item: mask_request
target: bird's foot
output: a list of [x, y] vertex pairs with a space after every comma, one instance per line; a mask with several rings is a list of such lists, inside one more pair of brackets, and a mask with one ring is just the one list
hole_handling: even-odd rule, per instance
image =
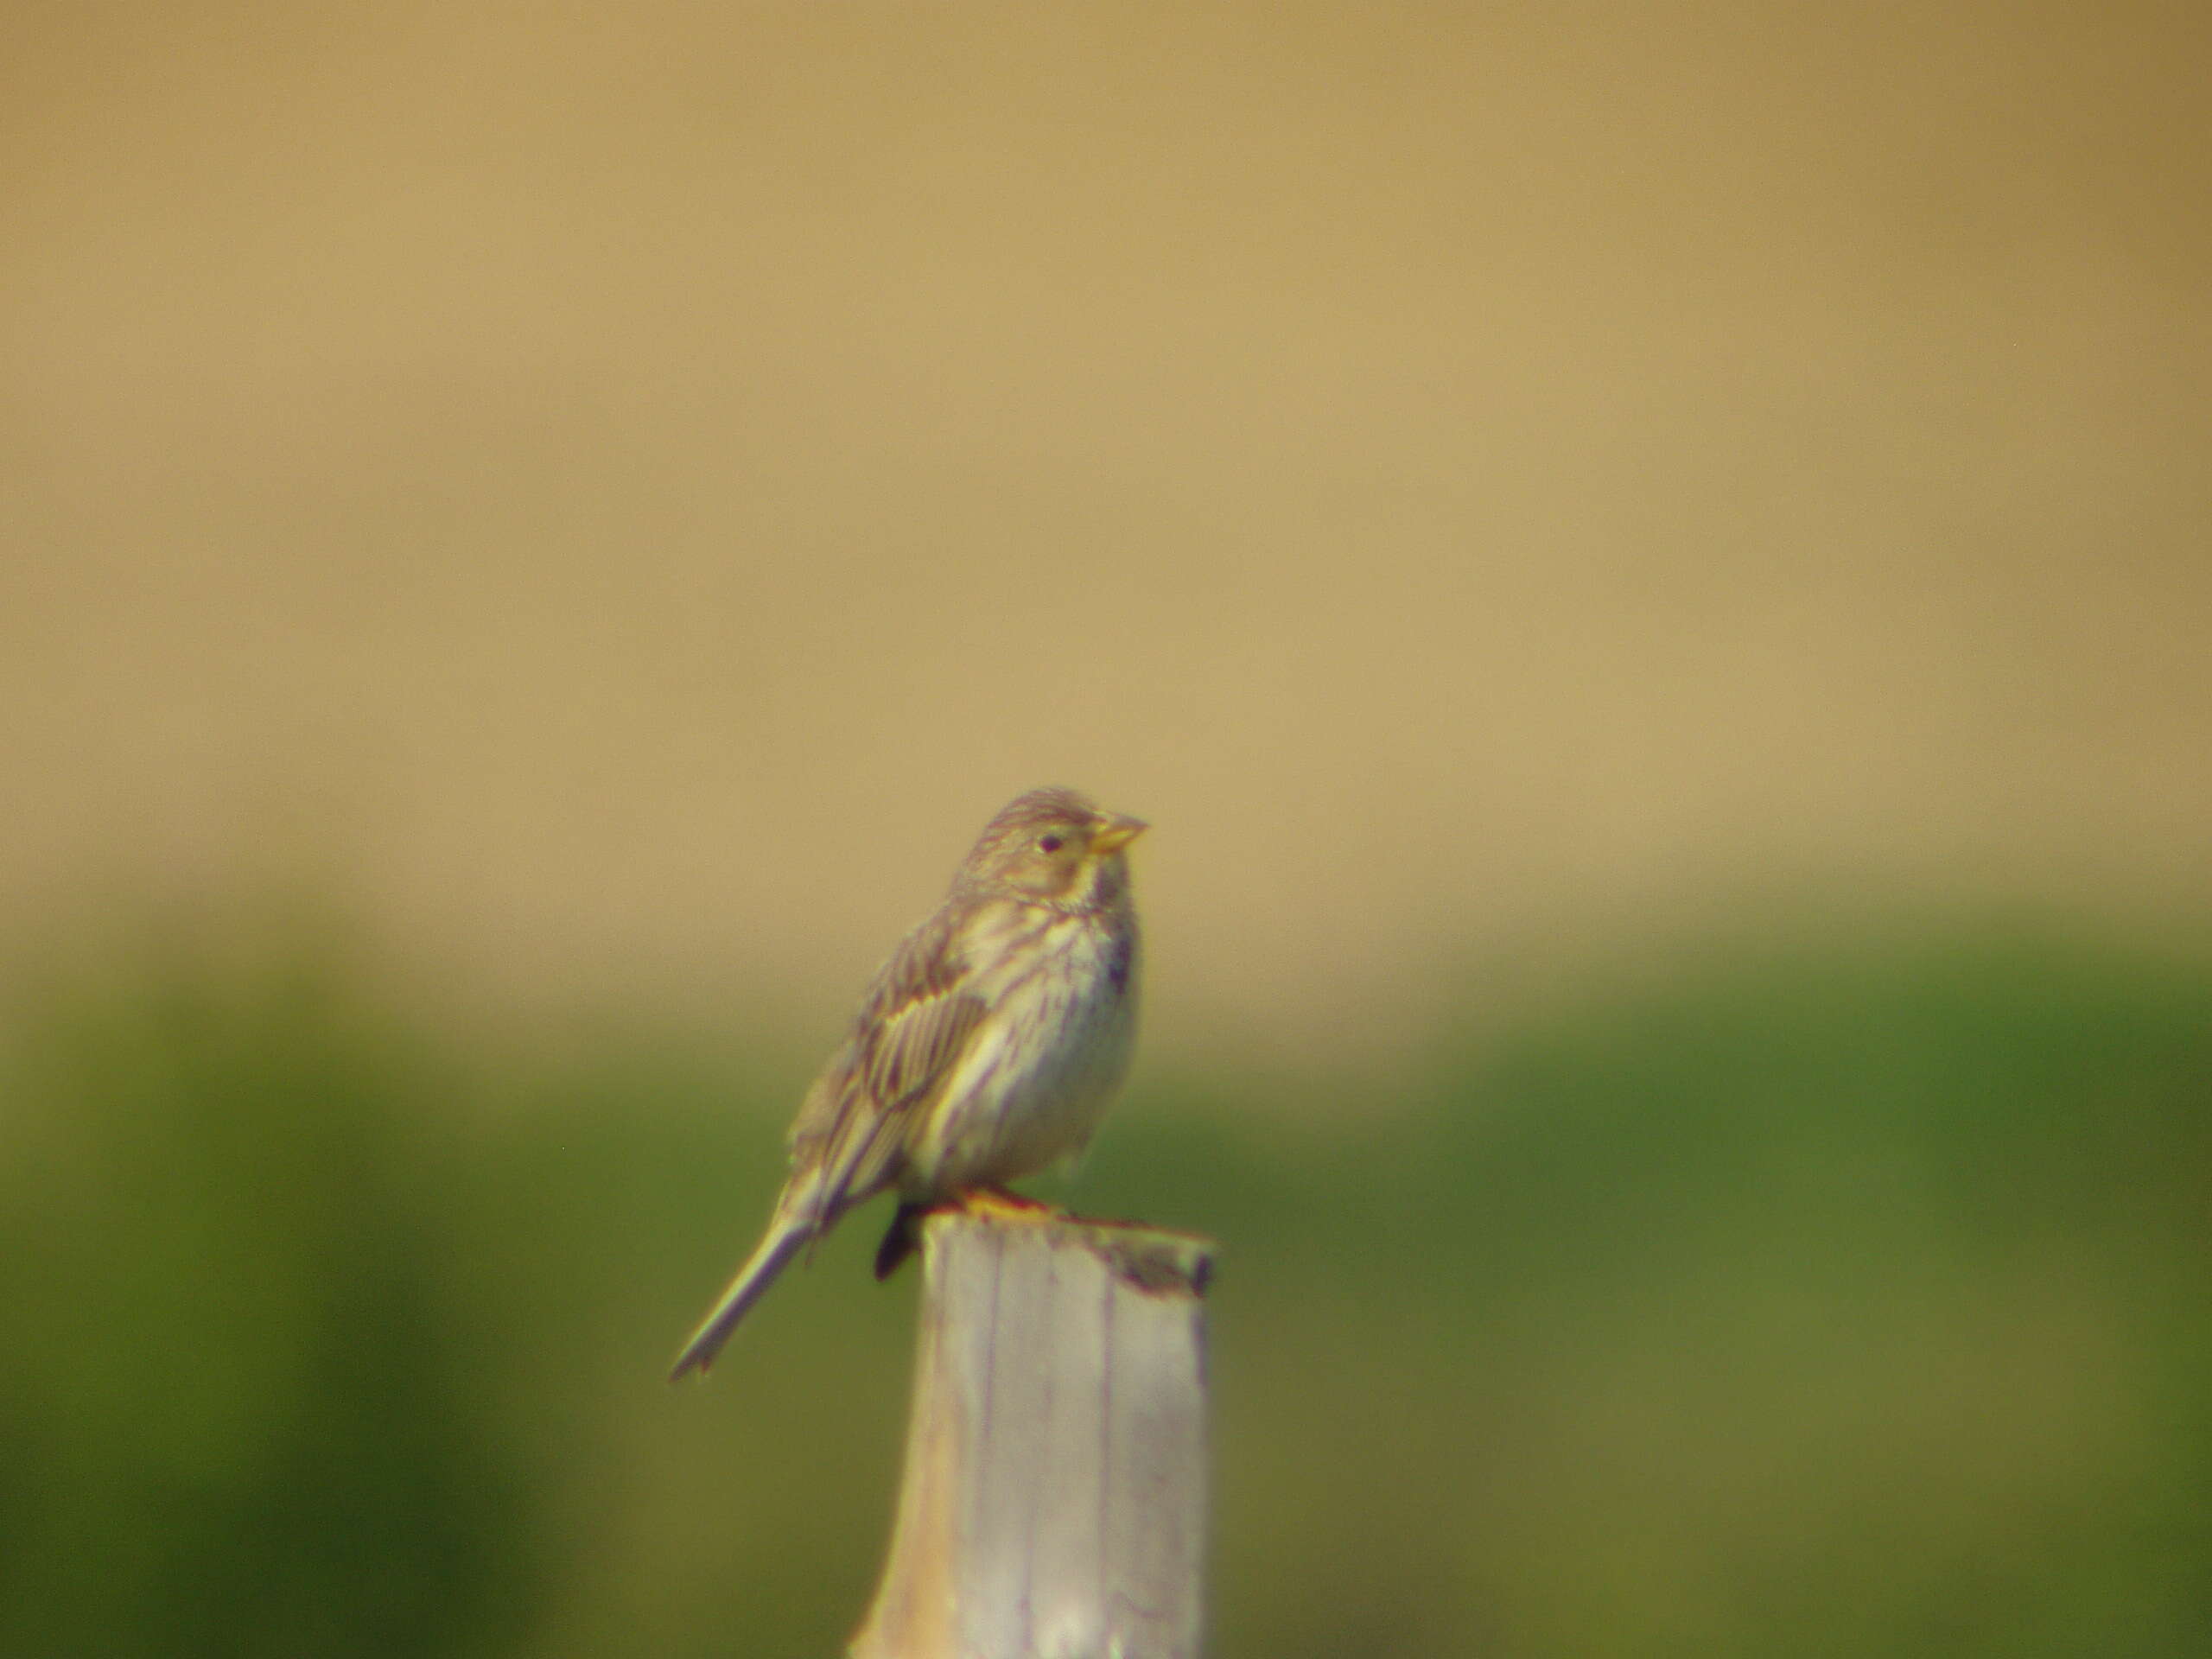
[[938, 1203], [906, 1201], [899, 1205], [880, 1245], [874, 1261], [874, 1276], [880, 1281], [889, 1278], [919, 1246], [921, 1224], [931, 1214], [957, 1213], [983, 1219], [1030, 1223], [1065, 1217], [1069, 1213], [1057, 1207], [995, 1185], [969, 1188]]
[[1056, 1217], [1064, 1217], [1066, 1212], [1052, 1205], [1020, 1195], [1001, 1186], [989, 1185], [969, 1189], [957, 1196], [957, 1205], [965, 1214], [985, 1218], [1033, 1223]]

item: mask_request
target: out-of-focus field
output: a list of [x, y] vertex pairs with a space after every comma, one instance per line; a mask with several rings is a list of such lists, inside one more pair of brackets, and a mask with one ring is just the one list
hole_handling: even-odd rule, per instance
[[[1707, 942], [1694, 966], [1488, 1026], [1479, 1044], [1437, 1033], [1407, 1098], [1338, 1101], [1324, 1114], [1234, 1072], [1146, 1074], [1075, 1190], [1084, 1207], [1208, 1229], [1227, 1243], [1212, 1306], [1218, 1471], [1213, 1652], [1227, 1656], [2066, 1655], [2134, 1659], [2198, 1655], [2212, 1611], [2212, 1312], [2204, 1205], [2212, 1175], [2212, 956], [2157, 957], [2019, 922], [1955, 918], [1840, 938]], [[858, 1616], [886, 1534], [909, 1354], [911, 1283], [871, 1284], [866, 1215], [777, 1291], [704, 1389], [666, 1389], [659, 1370], [761, 1214], [777, 1173], [770, 1129], [803, 1075], [787, 1056], [709, 1047], [670, 1029], [582, 1032], [557, 1058], [464, 1047], [397, 1019], [331, 942], [308, 932], [223, 961], [175, 942], [127, 975], [16, 982], [6, 1007], [9, 1135], [0, 1149], [0, 1651], [29, 1656], [830, 1654]]]
[[253, 893], [272, 871], [342, 898], [427, 1002], [548, 1007], [627, 995], [712, 1019], [770, 1003], [819, 1030], [1003, 799], [1042, 782], [1077, 784], [1160, 824], [1141, 874], [1160, 947], [1153, 1040], [1186, 1050], [1393, 1053], [1438, 1018], [1438, 960], [1470, 947], [1631, 941], [1777, 883], [2019, 896], [2139, 919], [2212, 912], [2212, 169], [2205, 31], [2190, 7], [2037, 8], [1961, 0], [1880, 16], [1713, 1], [1516, 12], [1425, 5], [696, 3], [518, 14], [475, 1], [345, 11], [233, 0], [183, 9], [125, 3], [18, 18], [0, 62], [0, 926], [32, 926], [90, 898]]

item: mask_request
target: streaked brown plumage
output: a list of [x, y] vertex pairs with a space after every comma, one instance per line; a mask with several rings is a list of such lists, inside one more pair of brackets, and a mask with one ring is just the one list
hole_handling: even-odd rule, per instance
[[903, 1255], [911, 1212], [979, 1188], [996, 1188], [1082, 1150], [1122, 1078], [1134, 1043], [1140, 942], [1123, 849], [1146, 825], [1103, 810], [1078, 791], [1051, 787], [1020, 796], [986, 826], [938, 909], [900, 943], [872, 983], [846, 1041], [811, 1087], [791, 1132], [791, 1169], [763, 1239], [677, 1358], [671, 1380], [709, 1367], [738, 1322], [790, 1261], [852, 1207], [887, 1189], [903, 1199], [878, 1264], [885, 1271]]

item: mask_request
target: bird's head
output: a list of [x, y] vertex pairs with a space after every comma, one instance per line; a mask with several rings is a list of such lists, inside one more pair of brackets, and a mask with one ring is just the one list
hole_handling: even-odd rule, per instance
[[1033, 901], [1089, 907], [1115, 904], [1127, 888], [1126, 845], [1148, 826], [1141, 820], [1103, 810], [1087, 797], [1073, 790], [1055, 787], [1031, 791], [1009, 804], [988, 824], [962, 869], [963, 881], [1014, 893]]

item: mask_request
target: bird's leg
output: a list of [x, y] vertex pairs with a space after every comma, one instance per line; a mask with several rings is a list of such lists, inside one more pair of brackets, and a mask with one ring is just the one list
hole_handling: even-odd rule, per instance
[[874, 1277], [880, 1281], [888, 1278], [919, 1245], [919, 1223], [935, 1206], [931, 1204], [901, 1200], [876, 1252], [874, 1266]]
[[1056, 1206], [1020, 1195], [999, 1185], [985, 1185], [966, 1189], [950, 1198], [938, 1202], [901, 1201], [892, 1219], [874, 1256], [874, 1274], [879, 1281], [889, 1278], [919, 1246], [921, 1224], [931, 1213], [956, 1212], [984, 1218], [1032, 1223], [1068, 1213]]

